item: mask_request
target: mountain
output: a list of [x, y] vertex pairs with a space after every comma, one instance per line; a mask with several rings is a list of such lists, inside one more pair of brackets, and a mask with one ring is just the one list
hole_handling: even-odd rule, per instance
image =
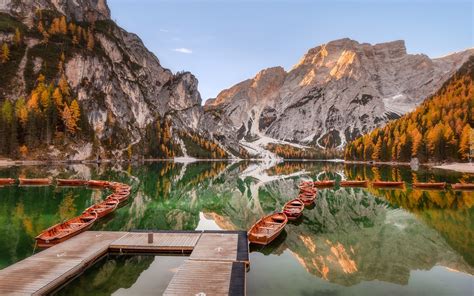
[[471, 152], [473, 139], [474, 87], [474, 54], [435, 94], [427, 99], [413, 111], [396, 120], [391, 122], [382, 128], [378, 128], [348, 144], [345, 150], [345, 158], [352, 160], [400, 161], [409, 161], [413, 156], [423, 161], [457, 161], [468, 160]]
[[[440, 87], [443, 82], [454, 73], [474, 50], [468, 50], [437, 59], [431, 59], [424, 55], [407, 54], [403, 41], [372, 45], [345, 39], [333, 41], [310, 50], [289, 73], [280, 67], [263, 70], [254, 77], [222, 92], [203, 107], [196, 77], [190, 72], [174, 73], [162, 66], [158, 58], [146, 48], [139, 37], [122, 29], [110, 19], [110, 10], [105, 0], [26, 0], [0, 2], [0, 123], [0, 157], [16, 159], [65, 160], [127, 159], [188, 157], [207, 158], [319, 158], [322, 148], [338, 147], [407, 112]], [[339, 151], [325, 152], [324, 157], [338, 157]]]
[[[221, 138], [222, 146], [202, 127], [221, 125], [212, 116], [204, 113], [199, 92], [197, 79], [189, 72], [173, 73], [161, 65], [157, 57], [146, 48], [139, 37], [120, 28], [110, 18], [110, 11], [105, 0], [70, 0], [64, 1], [42, 0], [10, 1], [0, 7], [0, 43], [2, 50], [0, 69], [3, 74], [0, 84], [0, 106], [3, 111], [0, 116], [3, 126], [0, 130], [0, 155], [14, 158], [59, 159], [131, 158], [143, 156], [157, 158], [192, 155], [198, 157], [226, 157], [231, 153], [221, 147], [239, 147], [232, 144], [232, 139]], [[239, 155], [238, 151], [232, 154]]]
[[288, 72], [281, 67], [268, 68], [258, 73], [254, 78], [243, 81], [228, 89], [224, 90], [215, 98], [207, 101], [205, 108], [228, 116], [242, 143], [254, 142], [263, 137], [265, 144], [271, 141], [286, 141], [306, 145], [316, 145], [322, 147], [342, 147], [344, 143], [383, 125], [390, 120], [398, 118], [418, 105], [428, 96], [435, 92], [467, 59], [469, 55], [474, 54], [474, 48], [433, 60], [422, 54], [407, 54], [404, 40], [372, 45], [355, 41], [347, 38], [329, 42], [309, 50], [297, 64]]

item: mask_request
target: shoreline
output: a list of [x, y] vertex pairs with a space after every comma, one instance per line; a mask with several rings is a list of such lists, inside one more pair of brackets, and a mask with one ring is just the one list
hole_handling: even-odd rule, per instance
[[[182, 163], [186, 163], [214, 161], [238, 162], [239, 161], [259, 161], [266, 162], [270, 160], [266, 159], [239, 159], [235, 158], [225, 159], [206, 159], [177, 157], [179, 158], [159, 159], [124, 160], [110, 159], [106, 159], [98, 161], [90, 160], [22, 160], [0, 159], [0, 168], [16, 166], [29, 166], [52, 165], [75, 165], [82, 164], [86, 165], [91, 164], [122, 163], [158, 162], [161, 161]], [[351, 164], [372, 165], [408, 166], [410, 166], [410, 162], [385, 162], [363, 161], [346, 161], [342, 159], [275, 159], [275, 162], [325, 162]], [[449, 170], [464, 173], [469, 173], [474, 174], [474, 163], [464, 163], [455, 162], [451, 163], [420, 163], [421, 166], [445, 170]]]

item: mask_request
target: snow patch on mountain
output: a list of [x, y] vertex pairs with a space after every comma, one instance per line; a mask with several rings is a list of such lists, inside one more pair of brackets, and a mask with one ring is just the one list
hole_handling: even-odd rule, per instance
[[397, 114], [401, 116], [402, 115], [406, 113], [411, 112], [417, 105], [417, 104], [411, 101], [403, 94], [398, 94], [391, 97], [384, 98], [382, 99], [386, 110], [388, 112], [392, 112]]

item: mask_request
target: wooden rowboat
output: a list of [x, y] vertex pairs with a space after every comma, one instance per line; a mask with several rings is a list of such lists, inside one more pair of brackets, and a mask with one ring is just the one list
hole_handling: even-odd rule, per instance
[[95, 212], [97, 213], [97, 217], [98, 219], [102, 218], [111, 213], [116, 209], [119, 203], [119, 199], [107, 199], [102, 202], [95, 204], [84, 211], [84, 213], [90, 213]]
[[375, 187], [402, 187], [404, 184], [404, 182], [402, 181], [373, 181], [372, 184]]
[[289, 201], [284, 205], [283, 209], [283, 213], [287, 216], [289, 220], [295, 220], [299, 218], [301, 216], [305, 206], [303, 202], [299, 199], [294, 199]]
[[313, 181], [303, 181], [299, 184], [299, 188], [312, 188], [313, 186]]
[[126, 194], [130, 194], [130, 191], [132, 190], [125, 188], [120, 188], [122, 189], [118, 189], [114, 190], [114, 193], [121, 193], [125, 194], [126, 192]]
[[19, 184], [22, 185], [49, 185], [52, 183], [51, 179], [47, 178], [39, 178], [33, 179], [19, 178]]
[[109, 182], [108, 181], [94, 180], [89, 180], [87, 183], [88, 186], [93, 187], [103, 187], [101, 188], [107, 187], [109, 186]]
[[264, 217], [257, 221], [251, 228], [248, 233], [248, 238], [251, 243], [262, 245], [266, 245], [273, 241], [283, 230], [288, 221], [288, 217], [283, 213], [275, 213]]
[[340, 184], [341, 187], [367, 187], [368, 183], [368, 181], [366, 180], [358, 181], [360, 180], [348, 180], [344, 181], [341, 181]]
[[317, 190], [313, 190], [315, 191], [300, 191], [299, 195], [309, 196], [313, 196], [317, 194]]
[[455, 190], [474, 190], [474, 183], [455, 183], [457, 184], [452, 184], [451, 187]]
[[316, 193], [311, 195], [304, 194], [300, 194], [298, 197], [298, 199], [299, 199], [303, 202], [305, 206], [309, 206], [309, 205], [313, 204], [316, 198], [317, 194]]
[[97, 218], [97, 213], [93, 212], [94, 213], [84, 213], [80, 216], [73, 218], [62, 223], [57, 224], [45, 230], [35, 238], [37, 243], [38, 247], [43, 248], [47, 248], [64, 241], [70, 238], [83, 232], [91, 227]]
[[0, 185], [10, 185], [15, 184], [16, 180], [12, 178], [0, 178]]
[[446, 186], [446, 182], [429, 182], [425, 183], [417, 182], [419, 183], [414, 183], [412, 184], [413, 188], [419, 188], [424, 189], [422, 188], [429, 189], [444, 189]]
[[56, 179], [57, 185], [60, 186], [83, 186], [88, 184], [89, 183], [85, 180], [75, 179]]
[[115, 199], [119, 201], [119, 203], [123, 203], [125, 201], [129, 198], [130, 194], [122, 193], [113, 193], [106, 198], [109, 199]]
[[313, 183], [314, 187], [333, 187], [335, 184], [335, 180], [324, 180], [322, 181], [314, 181]]
[[300, 189], [300, 191], [298, 192], [308, 194], [313, 194], [317, 192], [317, 189], [315, 188], [308, 188], [304, 189]]

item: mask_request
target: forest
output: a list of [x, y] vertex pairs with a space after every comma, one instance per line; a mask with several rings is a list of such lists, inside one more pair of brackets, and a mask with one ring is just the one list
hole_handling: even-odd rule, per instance
[[330, 159], [343, 157], [340, 151], [336, 149], [331, 148], [326, 149], [322, 149], [313, 147], [305, 148], [299, 148], [295, 146], [287, 144], [283, 144], [269, 143], [266, 147], [268, 150], [285, 159]]
[[474, 55], [469, 60], [431, 97], [427, 99], [413, 111], [396, 120], [390, 122], [385, 126], [377, 129], [347, 144], [344, 155], [346, 160], [369, 161], [395, 161], [406, 162], [416, 158], [423, 162], [458, 161], [468, 161], [472, 155], [470, 150], [473, 146], [474, 136], [473, 130], [474, 98]]
[[64, 44], [69, 41], [72, 46], [93, 50], [94, 46], [94, 36], [92, 27], [86, 29], [71, 22], [67, 23], [65, 17], [43, 17], [41, 10], [37, 14], [37, 21], [34, 29], [28, 30], [20, 23], [16, 23], [11, 19], [2, 15], [0, 29], [14, 33], [11, 42], [5, 41], [1, 44], [0, 65], [1, 72], [7, 74], [1, 84], [6, 84], [10, 80], [15, 78], [13, 70], [17, 68], [19, 62], [25, 51], [24, 38], [26, 34], [30, 36], [42, 36], [41, 43], [35, 50], [43, 49], [48, 51], [48, 44], [54, 57], [49, 60], [45, 59], [36, 77], [32, 78], [34, 74], [33, 65], [25, 65], [29, 70], [27, 75], [29, 79], [25, 83], [30, 95], [26, 97], [20, 97], [13, 100], [5, 99], [0, 101], [0, 154], [16, 158], [27, 158], [34, 149], [51, 145], [62, 146], [69, 140], [81, 139], [90, 141], [94, 141], [94, 133], [83, 113], [79, 102], [70, 88], [64, 73], [64, 66], [67, 50], [56, 51], [58, 44], [65, 48]]
[[[0, 70], [2, 77], [0, 84], [0, 156], [16, 159], [43, 159], [47, 156], [43, 153], [50, 145], [65, 151], [70, 143], [81, 142], [93, 143], [93, 152], [99, 154], [99, 143], [105, 148], [106, 153], [115, 149], [113, 141], [121, 141], [124, 135], [119, 130], [115, 130], [113, 118], [107, 117], [107, 125], [111, 127], [112, 132], [107, 133], [103, 139], [99, 140], [90, 124], [74, 91], [68, 83], [65, 73], [65, 64], [76, 52], [84, 55], [97, 54], [104, 54], [103, 49], [96, 45], [96, 31], [106, 34], [111, 30], [108, 23], [77, 23], [67, 20], [65, 16], [51, 11], [37, 10], [35, 17], [34, 26], [29, 28], [9, 15], [0, 13], [0, 31], [13, 36], [10, 40], [5, 40], [0, 43]], [[138, 158], [171, 158], [184, 155], [177, 137], [181, 137], [191, 156], [202, 158], [228, 158], [227, 153], [214, 141], [186, 131], [179, 131], [174, 135], [170, 118], [157, 116], [152, 123], [147, 126], [143, 133], [142, 141], [125, 149], [123, 154], [131, 160]], [[24, 66], [25, 77], [24, 82], [28, 95], [11, 98], [2, 98], [1, 91], [10, 88], [10, 81], [18, 79], [17, 74], [21, 61], [25, 55], [29, 56]], [[26, 43], [32, 40], [39, 40], [34, 44], [26, 51]]]

